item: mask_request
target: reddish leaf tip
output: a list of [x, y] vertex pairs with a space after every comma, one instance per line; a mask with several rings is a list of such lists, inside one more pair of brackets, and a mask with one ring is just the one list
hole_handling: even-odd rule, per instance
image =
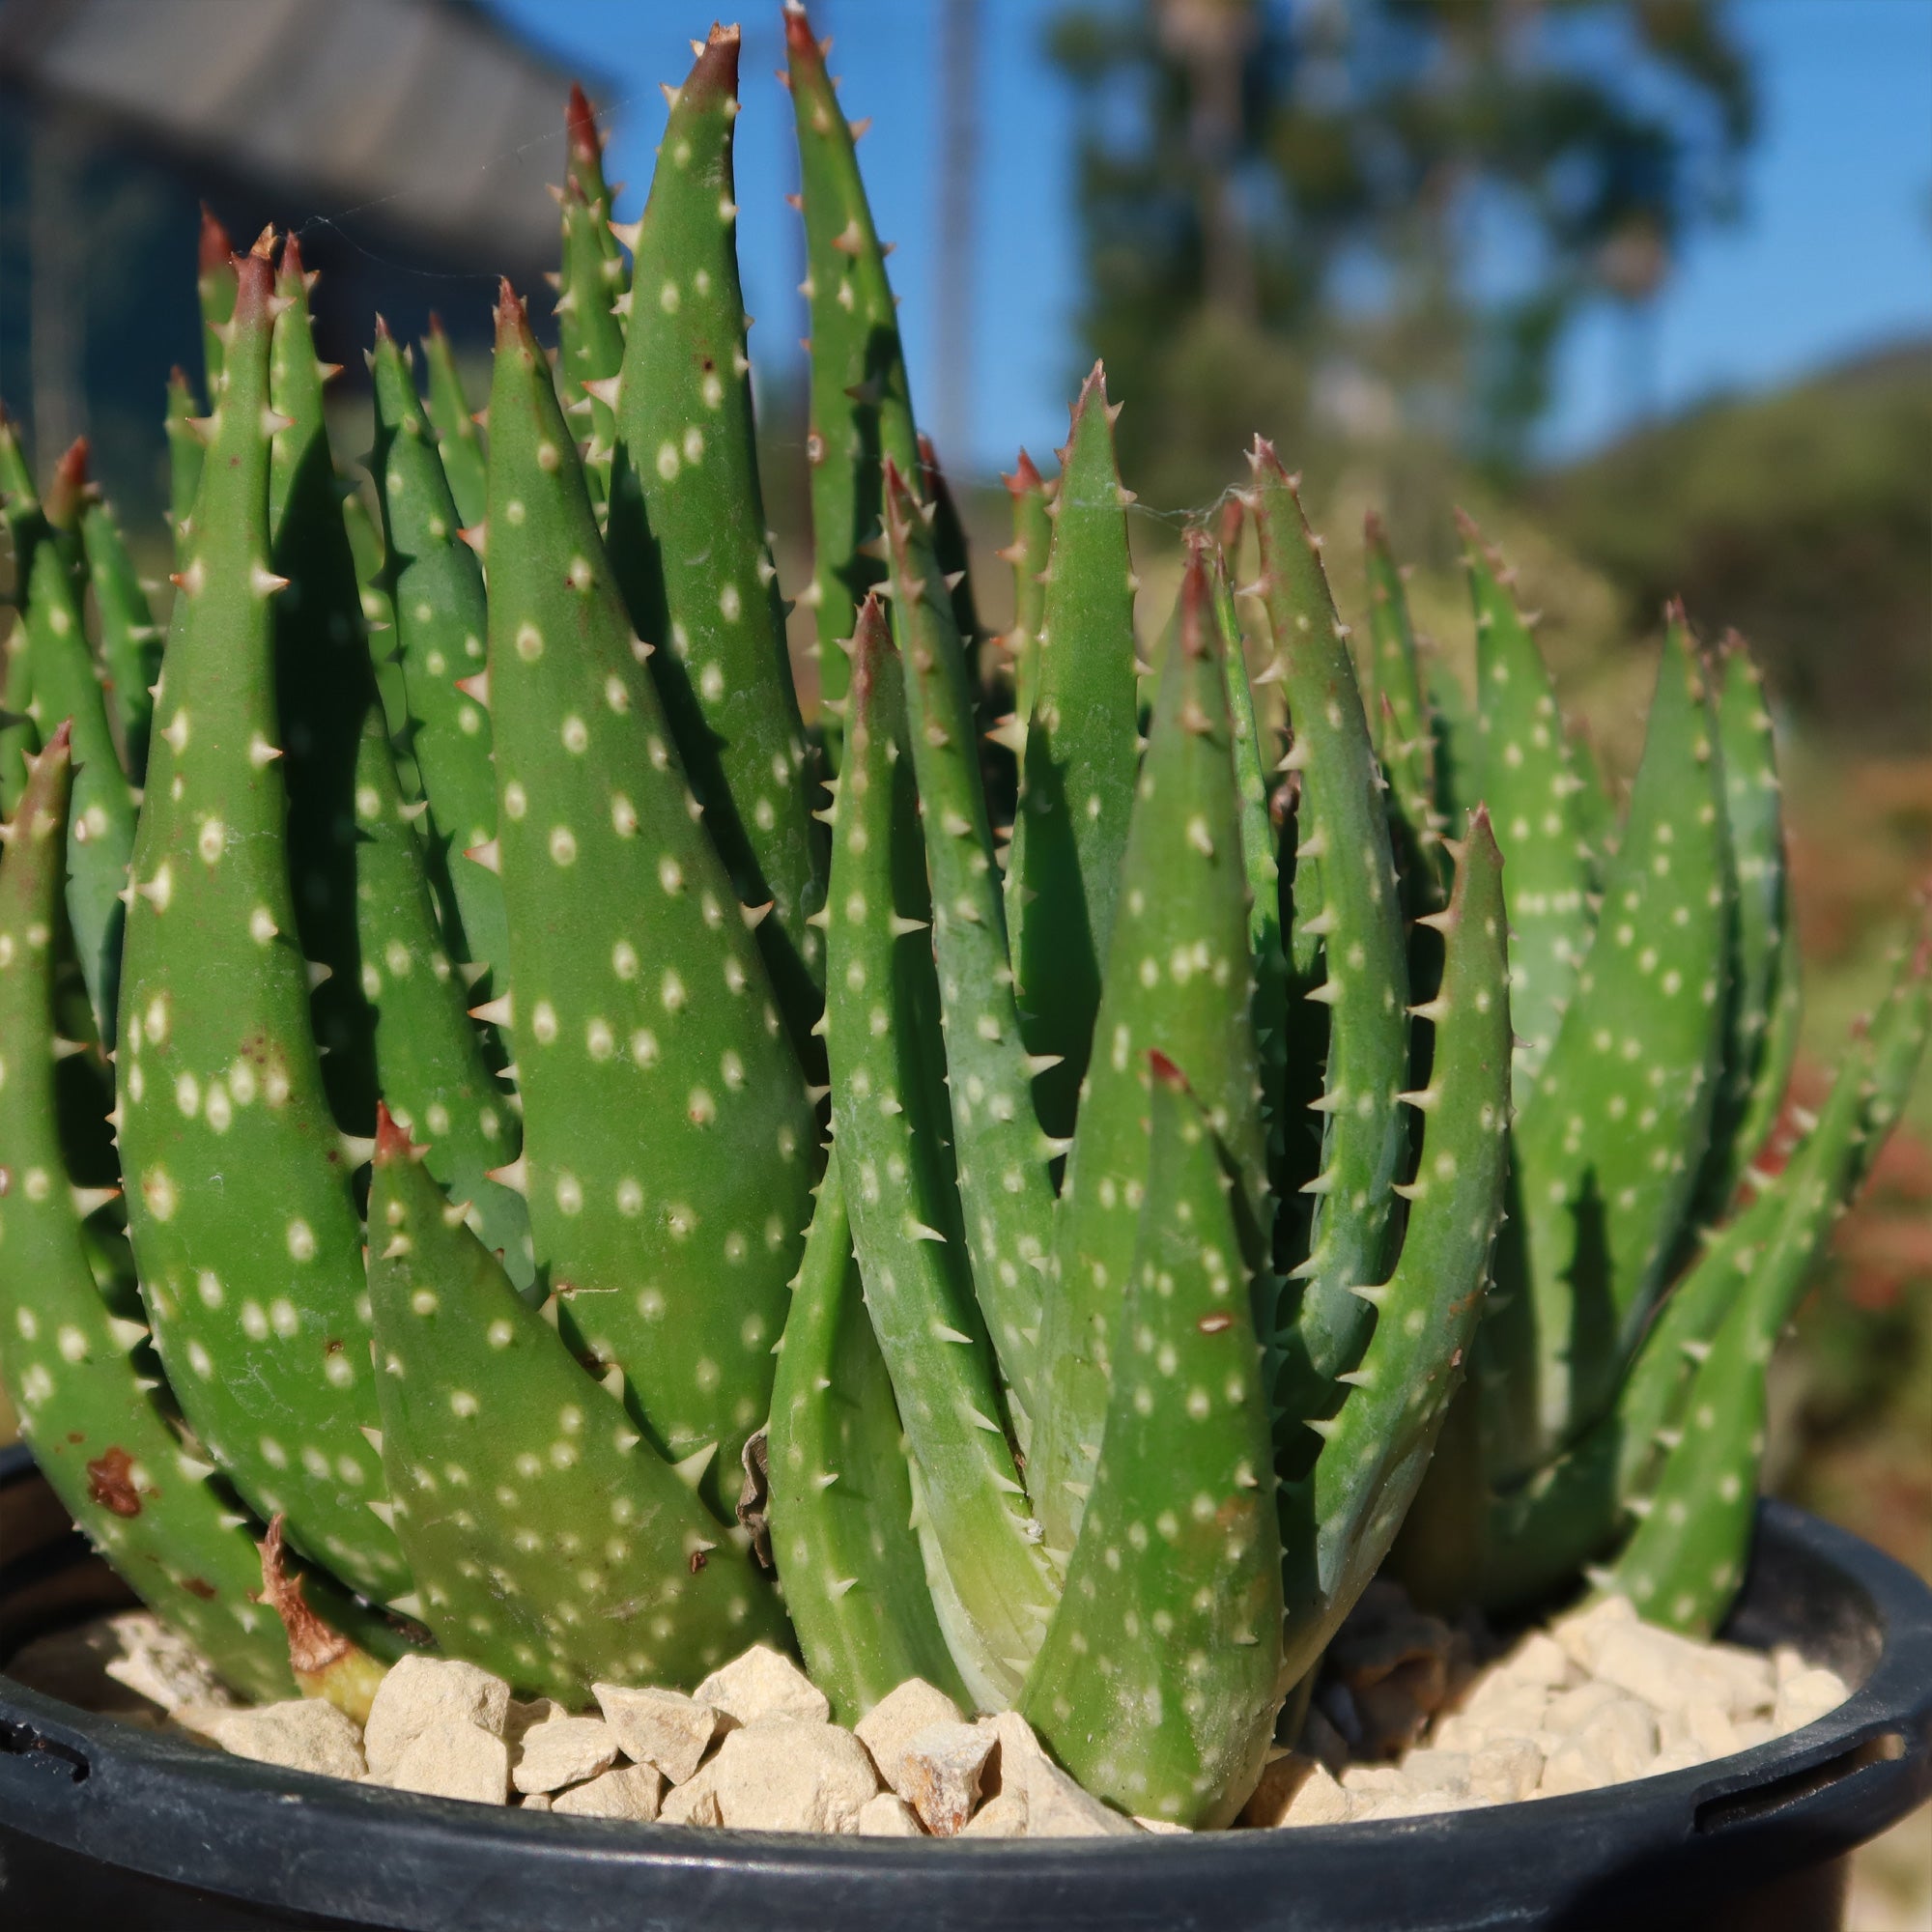
[[603, 145], [593, 107], [579, 82], [573, 79], [566, 109], [566, 130], [573, 157], [581, 162], [593, 163], [600, 159]]
[[227, 266], [234, 252], [234, 245], [228, 231], [204, 201], [201, 205], [201, 222], [199, 238], [198, 274], [204, 278]]

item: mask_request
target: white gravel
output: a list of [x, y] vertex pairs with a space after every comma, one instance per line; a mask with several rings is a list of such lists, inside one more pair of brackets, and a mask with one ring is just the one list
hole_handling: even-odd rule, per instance
[[[181, 1731], [259, 1761], [447, 1798], [631, 1822], [880, 1836], [1094, 1836], [1179, 1829], [1125, 1817], [1094, 1799], [1056, 1765], [1016, 1712], [971, 1718], [935, 1686], [909, 1679], [850, 1730], [832, 1723], [829, 1702], [788, 1658], [758, 1645], [685, 1694], [658, 1688], [596, 1685], [597, 1713], [576, 1714], [545, 1697], [517, 1703], [503, 1681], [468, 1663], [413, 1657], [394, 1666], [378, 1690], [365, 1731], [327, 1704], [304, 1699], [249, 1710], [225, 1706], [204, 1666], [138, 1612], [71, 1634], [90, 1665], [157, 1703]], [[1237, 1824], [1264, 1829], [1390, 1819], [1578, 1792], [1709, 1762], [1805, 1725], [1845, 1700], [1845, 1684], [1791, 1650], [1771, 1655], [1688, 1639], [1640, 1622], [1628, 1601], [1605, 1599], [1526, 1635], [1480, 1667], [1475, 1636], [1415, 1612], [1396, 1591], [1375, 1584], [1338, 1640], [1295, 1749], [1274, 1751]]]

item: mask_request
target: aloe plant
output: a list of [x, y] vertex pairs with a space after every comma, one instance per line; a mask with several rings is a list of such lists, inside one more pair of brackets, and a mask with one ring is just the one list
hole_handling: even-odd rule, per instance
[[[1376, 557], [1369, 703], [1293, 482], [1264, 443], [1217, 527], [1191, 532], [1166, 649], [1142, 661], [1129, 516], [1099, 370], [1075, 404], [1059, 483], [1015, 469], [1010, 714], [989, 725], [960, 524], [912, 413], [884, 260], [820, 43], [785, 10], [813, 319], [813, 574], [823, 711], [808, 737], [761, 506], [730, 184], [739, 37], [715, 28], [672, 102], [641, 222], [613, 225], [593, 116], [572, 96], [554, 368], [516, 291], [499, 291], [486, 448], [440, 329], [414, 358], [376, 324], [372, 521], [343, 492], [327, 440], [299, 248], [203, 235], [209, 414], [170, 388], [177, 594], [149, 718], [131, 686], [153, 629], [105, 506], [81, 504], [71, 464], [43, 505], [9, 434], [0, 464], [26, 610], [10, 648], [0, 906], [0, 1366], [50, 1478], [108, 1557], [245, 1692], [361, 1696], [384, 1657], [425, 1643], [574, 1705], [601, 1679], [688, 1685], [752, 1641], [793, 1642], [843, 1719], [916, 1674], [975, 1705], [1022, 1710], [1065, 1766], [1124, 1810], [1197, 1825], [1228, 1821], [1251, 1790], [1287, 1697], [1398, 1539], [1418, 1582], [1493, 1600], [1560, 1587], [1591, 1563], [1670, 1621], [1709, 1622], [1744, 1560], [1768, 1341], [1907, 1079], [1926, 1024], [1923, 950], [1789, 1164], [1686, 1269], [1691, 1232], [1749, 1171], [1787, 1071], [1794, 979], [1761, 700], [1736, 654], [1715, 702], [1683, 635], [1669, 643], [1649, 758], [1615, 852], [1502, 579], [1475, 558], [1485, 684], [1451, 766], [1387, 555]], [[1249, 683], [1243, 606], [1287, 703], [1287, 737]], [[1514, 1151], [1519, 1208], [1486, 1295]], [[1237, 585], [1232, 554], [1252, 524], [1260, 573]], [[93, 574], [98, 676], [73, 573]]]

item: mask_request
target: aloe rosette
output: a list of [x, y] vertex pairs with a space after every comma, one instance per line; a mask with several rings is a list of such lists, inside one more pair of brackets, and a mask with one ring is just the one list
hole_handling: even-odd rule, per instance
[[785, 7], [811, 316], [812, 603], [824, 706], [808, 734], [762, 503], [734, 224], [738, 34], [715, 28], [671, 101], [642, 218], [615, 224], [589, 105], [570, 102], [554, 366], [518, 294], [500, 289], [488, 409], [474, 414], [440, 327], [415, 358], [377, 324], [369, 498], [348, 498], [327, 440], [299, 246], [203, 233], [206, 415], [179, 377], [168, 401], [176, 596], [149, 702], [156, 631], [117, 526], [70, 457], [42, 498], [11, 428], [0, 428], [0, 481], [22, 590], [0, 740], [0, 1368], [59, 1492], [112, 1562], [243, 1691], [361, 1697], [382, 1660], [425, 1644], [576, 1706], [603, 1680], [688, 1686], [751, 1642], [792, 1643], [848, 1722], [911, 1675], [983, 1709], [1017, 1708], [1089, 1790], [1142, 1817], [1224, 1824], [1247, 1799], [1291, 1694], [1386, 1556], [1434, 1596], [1517, 1604], [1595, 1577], [1670, 1623], [1708, 1626], [1742, 1572], [1763, 1427], [1763, 1364], [1821, 1237], [1899, 1104], [1927, 1025], [1923, 946], [1775, 1177], [1760, 1160], [1788, 1070], [1797, 984], [1767, 717], [1743, 652], [1710, 663], [1672, 626], [1644, 764], [1617, 837], [1496, 561], [1471, 549], [1481, 689], [1471, 703], [1417, 659], [1395, 561], [1375, 538], [1363, 681], [1293, 480], [1264, 443], [1213, 526], [1191, 531], [1164, 647], [1138, 647], [1134, 543], [1102, 371], [1084, 385], [1051, 483], [1023, 456], [1009, 481], [1016, 613], [987, 690], [962, 520], [913, 415], [885, 263], [822, 43]]

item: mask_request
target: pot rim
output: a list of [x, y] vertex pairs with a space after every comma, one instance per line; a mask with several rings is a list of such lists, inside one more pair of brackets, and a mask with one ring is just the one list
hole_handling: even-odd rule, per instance
[[[537, 1923], [565, 1897], [577, 1932], [656, 1925], [862, 1926], [885, 1907], [897, 1924], [1054, 1926], [1336, 1926], [1335, 1900], [1350, 1895], [1378, 1922], [1428, 1928], [1524, 1923], [1495, 1892], [1604, 1902], [1632, 1882], [1683, 1902], [1715, 1886], [1759, 1883], [1841, 1855], [1932, 1797], [1932, 1589], [1900, 1564], [1846, 1531], [1777, 1501], [1761, 1502], [1751, 1582], [1730, 1634], [1745, 1642], [1795, 1641], [1857, 1674], [1856, 1650], [1877, 1651], [1847, 1702], [1803, 1729], [1710, 1764], [1572, 1796], [1363, 1824], [1092, 1840], [898, 1840], [703, 1830], [525, 1812], [398, 1792], [253, 1763], [90, 1714], [0, 1676], [0, 1826], [90, 1859], [250, 1904], [415, 1932], [498, 1932]], [[1474, 1877], [1505, 1915], [1469, 1916]], [[18, 1474], [14, 1452], [0, 1451], [0, 1486]]]

